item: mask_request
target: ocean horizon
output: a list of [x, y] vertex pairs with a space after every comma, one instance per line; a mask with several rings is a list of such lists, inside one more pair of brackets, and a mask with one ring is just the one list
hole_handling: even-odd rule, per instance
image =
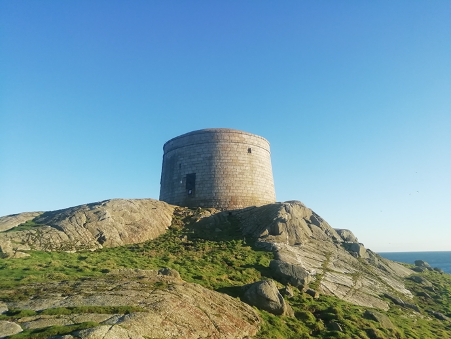
[[424, 252], [378, 252], [378, 254], [387, 259], [394, 261], [412, 264], [414, 264], [415, 260], [421, 260], [425, 261], [429, 263], [431, 267], [435, 267], [440, 268], [445, 272], [451, 274], [451, 251], [426, 251]]

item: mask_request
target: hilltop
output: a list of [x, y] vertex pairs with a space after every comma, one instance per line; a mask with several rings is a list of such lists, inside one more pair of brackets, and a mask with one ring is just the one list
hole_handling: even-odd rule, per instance
[[361, 244], [350, 230], [333, 228], [317, 214], [297, 200], [223, 212], [212, 209], [190, 209], [171, 205], [151, 199], [114, 199], [57, 211], [28, 213], [0, 218], [0, 249], [2, 253], [0, 276], [0, 312], [0, 335], [12, 334], [12, 338], [45, 338], [64, 334], [66, 338], [284, 338], [431, 338], [451, 336], [450, 314], [451, 276], [421, 263], [417, 268], [384, 259]]

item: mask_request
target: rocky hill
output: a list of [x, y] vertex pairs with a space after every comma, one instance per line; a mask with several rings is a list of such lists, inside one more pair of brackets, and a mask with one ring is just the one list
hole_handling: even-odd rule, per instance
[[[56, 211], [27, 213], [0, 218], [0, 266], [0, 313], [0, 337], [10, 335], [14, 338], [45, 338], [65, 334], [64, 338], [242, 338], [254, 336], [258, 338], [313, 338], [414, 338], [417, 331], [422, 339], [439, 334], [451, 334], [450, 312], [451, 282], [448, 275], [422, 264], [415, 270], [388, 260], [365, 248], [349, 230], [334, 229], [317, 214], [298, 201], [292, 201], [223, 212], [212, 209], [187, 209], [150, 199], [129, 200], [115, 199]], [[421, 323], [421, 329], [411, 332]]]
[[104, 247], [111, 247], [142, 242], [152, 239], [165, 232], [171, 224], [174, 207], [158, 200], [148, 199], [113, 199], [97, 203], [88, 204], [60, 210], [47, 212], [24, 213], [0, 218], [0, 230], [6, 230], [0, 236], [0, 242], [5, 248], [10, 243], [14, 244], [15, 251], [30, 250], [69, 251], [85, 250], [92, 250]]

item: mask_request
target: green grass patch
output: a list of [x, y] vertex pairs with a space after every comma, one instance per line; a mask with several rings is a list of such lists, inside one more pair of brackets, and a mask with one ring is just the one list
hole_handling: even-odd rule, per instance
[[31, 219], [8, 230], [4, 231], [5, 233], [7, 232], [11, 232], [26, 231], [35, 229], [37, 227], [43, 226], [45, 225], [38, 224], [33, 220], [35, 219]]
[[211, 289], [216, 289], [248, 283], [271, 277], [268, 265], [274, 254], [252, 248], [247, 244], [240, 234], [236, 226], [236, 221], [232, 220], [236, 227], [224, 232], [221, 236], [227, 240], [208, 240], [203, 238], [191, 228], [187, 227], [183, 228], [177, 225], [170, 228], [168, 232], [154, 240], [139, 244], [103, 249], [92, 252], [84, 251], [75, 253], [30, 251], [30, 257], [7, 260], [0, 260], [0, 300], [10, 301], [23, 299], [28, 296], [2, 294], [2, 290], [14, 288], [18, 286], [50, 281], [74, 280], [86, 277], [93, 277], [103, 275], [115, 269], [124, 268], [157, 269], [163, 267], [169, 267], [178, 270], [184, 280], [198, 283]]
[[7, 337], [9, 339], [46, 339], [52, 336], [69, 334], [70, 332], [91, 328], [97, 326], [99, 326], [99, 324], [95, 322], [84, 322], [84, 323], [72, 325], [64, 326], [52, 326], [44, 328], [29, 330], [25, 330], [18, 334]]

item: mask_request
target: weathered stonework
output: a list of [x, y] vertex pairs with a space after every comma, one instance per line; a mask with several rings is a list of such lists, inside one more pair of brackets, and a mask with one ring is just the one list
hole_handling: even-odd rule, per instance
[[270, 155], [269, 141], [259, 136], [245, 132], [231, 129], [205, 129], [187, 133], [165, 142], [161, 180], [160, 200], [176, 205], [190, 207], [212, 207], [224, 210], [235, 209], [275, 202], [275, 194]]

